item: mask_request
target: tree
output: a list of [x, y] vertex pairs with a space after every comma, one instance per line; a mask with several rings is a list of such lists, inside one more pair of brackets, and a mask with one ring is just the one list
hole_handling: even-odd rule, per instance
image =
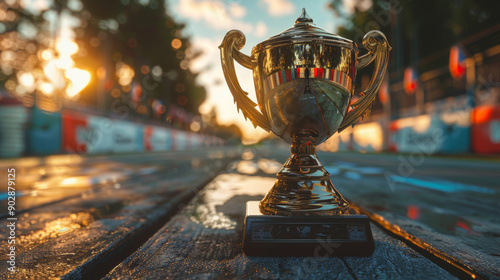
[[[98, 69], [94, 74], [94, 82], [82, 96], [89, 103], [98, 103], [99, 98], [96, 94], [109, 96], [111, 92], [115, 98], [121, 98], [125, 95], [135, 94], [134, 91], [140, 91], [140, 103], [150, 106], [154, 99], [160, 100], [167, 108], [172, 105], [179, 107], [193, 114], [198, 115], [198, 108], [206, 96], [205, 88], [197, 85], [195, 81], [197, 74], [188, 70], [189, 60], [194, 58], [197, 54], [191, 52], [189, 38], [183, 36], [182, 32], [184, 25], [177, 23], [169, 14], [165, 1], [154, 0], [146, 1], [131, 1], [127, 0], [117, 1], [85, 0], [80, 15], [81, 25], [76, 31], [78, 44], [83, 51], [77, 62], [85, 67]], [[132, 69], [131, 79], [123, 80], [116, 76], [120, 69], [127, 66]]]
[[[343, 7], [343, 0], [332, 0], [329, 6], [335, 14], [344, 18], [344, 25], [338, 29], [339, 35], [349, 38], [360, 38], [359, 29], [364, 33], [374, 29], [380, 30], [389, 37], [393, 37], [393, 28], [396, 23], [402, 28], [401, 35], [407, 44], [412, 44], [414, 39], [418, 37], [418, 51], [419, 57], [425, 57], [443, 49], [447, 49], [456, 42], [469, 36], [480, 30], [499, 23], [500, 13], [500, 2], [484, 0], [438, 1], [427, 0], [411, 1], [379, 0], [374, 0], [369, 9], [359, 9], [364, 0], [357, 0], [353, 14], [347, 13]], [[395, 38], [391, 38], [393, 45]], [[357, 40], [358, 45], [362, 40]]]
[[[36, 11], [28, 10], [21, 6], [20, 1], [1, 1], [0, 6], [0, 86], [3, 86], [9, 94], [21, 98], [32, 94], [46, 79], [44, 76], [41, 61], [41, 57], [44, 50], [50, 47], [50, 35], [47, 30], [47, 23], [44, 18], [45, 13], [49, 10], [45, 9]], [[24, 100], [29, 103], [30, 100]]]
[[[391, 55], [387, 74], [392, 85], [402, 81], [404, 68], [411, 65], [416, 68], [419, 73], [423, 73], [439, 68], [447, 67], [450, 47], [477, 33], [500, 23], [500, 1], [477, 0], [444, 1], [420, 0], [416, 1], [376, 0], [371, 1], [363, 0], [348, 1], [353, 4], [353, 13], [347, 13], [342, 0], [332, 0], [329, 6], [335, 14], [342, 18], [344, 24], [338, 30], [339, 35], [352, 39], [354, 38], [356, 43], [361, 44], [361, 36], [370, 30], [381, 30], [387, 37], [392, 47]], [[415, 105], [415, 97], [398, 94], [390, 102], [397, 102], [391, 108], [407, 107]], [[426, 100], [431, 101], [461, 92], [448, 86], [441, 96], [425, 96]], [[374, 111], [381, 111], [382, 104], [377, 100], [374, 106]], [[478, 50], [469, 48], [469, 56]], [[446, 87], [447, 82], [440, 80], [442, 88]], [[371, 76], [370, 69], [366, 72], [360, 71]], [[369, 8], [364, 4], [372, 2]], [[492, 47], [485, 44], [484, 48]], [[494, 42], [485, 43], [498, 44]]]

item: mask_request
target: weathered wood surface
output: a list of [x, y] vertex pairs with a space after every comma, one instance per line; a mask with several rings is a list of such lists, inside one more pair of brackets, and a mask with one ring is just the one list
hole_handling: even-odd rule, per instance
[[[91, 192], [96, 189], [112, 185], [135, 185], [141, 183], [146, 184], [150, 179], [147, 175], [163, 170], [167, 170], [174, 176], [180, 167], [177, 160], [193, 163], [190, 168], [197, 168], [199, 164], [198, 160], [204, 158], [216, 159], [224, 157], [224, 153], [234, 156], [239, 155], [236, 149], [227, 148], [223, 149], [201, 150], [190, 153], [183, 151], [163, 153], [152, 153], [124, 155], [96, 156], [87, 157], [75, 154], [49, 156], [44, 158], [31, 158], [0, 161], [0, 179], [4, 181], [7, 168], [16, 167], [16, 190], [18, 213], [45, 205], [62, 201], [66, 199], [78, 197], [87, 192]], [[0, 219], [7, 216], [6, 207], [0, 207]], [[4, 204], [3, 200], [0, 205]]]
[[[274, 182], [275, 178], [268, 176], [269, 170], [280, 166], [271, 162], [253, 161], [240, 162], [236, 169], [253, 175], [242, 175], [234, 171], [227, 174], [220, 175], [176, 215], [138, 250], [107, 275], [105, 279], [162, 279], [263, 279], [455, 279], [455, 277], [406, 246], [400, 241], [388, 236], [376, 227], [372, 225], [376, 246], [375, 252], [371, 257], [361, 258], [352, 257], [348, 258], [326, 257], [319, 258], [305, 257], [248, 257], [243, 254], [241, 244], [246, 200], [260, 200]], [[259, 169], [259, 165], [266, 168], [265, 172]]]
[[449, 255], [470, 268], [484, 278], [500, 278], [500, 188], [499, 179], [500, 161], [484, 160], [470, 160], [430, 157], [423, 155], [364, 154], [346, 153], [330, 154], [320, 153], [320, 158], [332, 175], [332, 181], [335, 186], [345, 197], [371, 212], [377, 214], [433, 247]]
[[[210, 279], [214, 278], [311, 279], [315, 278], [338, 279], [449, 279], [454, 277], [398, 240], [372, 226], [377, 248], [373, 256], [366, 258], [249, 258], [241, 253], [242, 229], [246, 200], [260, 200], [273, 184], [276, 173], [288, 156], [289, 148], [254, 150], [259, 155], [253, 160], [239, 162], [230, 173], [220, 177], [188, 204], [187, 200], [233, 156], [241, 154], [238, 150], [203, 151], [106, 157], [85, 158], [80, 162], [42, 162], [22, 165], [18, 169], [23, 179], [20, 183], [24, 196], [19, 198], [19, 205], [25, 213], [19, 213], [17, 269], [16, 274], [6, 274], [6, 227], [0, 227], [0, 279], [95, 278], [106, 275], [107, 279], [158, 279], [173, 278]], [[500, 264], [499, 227], [500, 212], [498, 176], [499, 162], [478, 161], [474, 162], [427, 157], [408, 174], [399, 170], [404, 155], [321, 154], [320, 158], [332, 175], [332, 181], [344, 196], [372, 212], [376, 213], [438, 249], [454, 257], [490, 278], [498, 277]], [[427, 186], [421, 182], [443, 182], [448, 188], [451, 181], [466, 184], [453, 191], [433, 189], [434, 185]], [[414, 179], [409, 181], [387, 180], [392, 175]], [[179, 214], [169, 217], [179, 209], [184, 209]], [[250, 158], [249, 153], [243, 153], [243, 158]], [[2, 205], [0, 214], [7, 208]]]
[[[159, 163], [159, 157], [153, 162], [147, 156], [135, 156], [137, 170], [149, 165], [157, 167], [154, 172], [135, 176], [136, 179], [122, 184], [110, 182], [88, 188], [77, 197], [73, 196], [45, 206], [38, 206], [18, 216], [16, 252], [16, 273], [8, 273], [6, 261], [6, 227], [0, 227], [0, 279], [45, 279], [61, 277], [65, 279], [95, 279], [102, 276], [142, 244], [150, 236], [165, 223], [170, 214], [177, 211], [179, 205], [194, 196], [198, 190], [226, 166], [232, 159], [223, 153], [211, 158], [202, 152], [185, 152], [173, 159], [165, 159], [164, 164]], [[128, 165], [133, 168], [133, 159]]]

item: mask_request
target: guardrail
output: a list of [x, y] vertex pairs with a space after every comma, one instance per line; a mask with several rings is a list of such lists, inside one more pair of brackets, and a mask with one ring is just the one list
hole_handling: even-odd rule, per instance
[[[50, 113], [35, 109], [28, 111], [21, 103], [1, 101], [0, 106], [0, 157], [5, 158], [26, 155], [46, 155], [62, 153], [97, 154], [154, 151], [163, 151], [184, 150], [225, 145], [224, 141], [217, 137], [188, 132], [160, 126], [144, 124], [92, 115], [64, 109], [61, 113]], [[427, 114], [395, 120], [389, 123], [378, 121], [359, 124], [333, 136], [318, 148], [324, 151], [349, 151], [372, 152], [388, 150], [394, 152], [436, 154], [483, 153], [500, 153], [500, 105], [478, 106], [471, 110]]]
[[221, 138], [164, 127], [91, 115], [69, 110], [53, 113], [42, 111], [36, 108], [29, 110], [19, 103], [14, 102], [10, 103], [2, 102], [0, 106], [0, 157], [4, 158], [11, 157], [17, 157], [25, 155], [48, 155], [62, 153], [97, 154], [138, 152], [149, 151], [161, 151], [184, 150], [206, 147], [223, 146], [224, 142]]
[[359, 124], [338, 134], [336, 134], [318, 148], [324, 151], [351, 151], [370, 152], [387, 150], [395, 152], [406, 153], [445, 154], [476, 153], [500, 153], [500, 106], [495, 104], [490, 106], [478, 106], [471, 110], [465, 110], [422, 115], [395, 120], [389, 123], [379, 122], [371, 122]]

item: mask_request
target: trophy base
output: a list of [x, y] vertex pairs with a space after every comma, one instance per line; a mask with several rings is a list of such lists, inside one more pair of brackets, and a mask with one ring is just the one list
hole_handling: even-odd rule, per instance
[[311, 256], [318, 257], [341, 256], [369, 256], [373, 253], [375, 248], [368, 217], [364, 215], [354, 215], [346, 214], [327, 216], [289, 216], [263, 215], [259, 210], [259, 201], [249, 201], [247, 204], [243, 242], [243, 252], [249, 256]]

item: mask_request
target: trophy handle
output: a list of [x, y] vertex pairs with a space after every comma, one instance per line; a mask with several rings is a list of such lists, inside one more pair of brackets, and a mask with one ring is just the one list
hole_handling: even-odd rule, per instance
[[238, 30], [231, 30], [226, 35], [219, 47], [221, 54], [222, 67], [227, 84], [234, 98], [234, 102], [236, 103], [238, 112], [241, 109], [245, 118], [249, 118], [253, 122], [254, 127], [259, 126], [268, 132], [270, 131], [270, 124], [266, 117], [259, 111], [255, 107], [257, 104], [247, 97], [248, 93], [242, 90], [237, 78], [234, 67], [233, 59], [245, 67], [252, 70], [257, 66], [257, 62], [254, 58], [247, 56], [239, 51], [245, 46], [246, 39], [243, 33]]
[[369, 53], [358, 58], [358, 63], [357, 68], [363, 68], [375, 60], [374, 70], [374, 74], [371, 79], [367, 89], [361, 93], [362, 97], [352, 104], [350, 105], [353, 109], [348, 112], [339, 127], [338, 132], [342, 131], [348, 127], [355, 124], [366, 113], [370, 111], [372, 105], [375, 100], [377, 94], [382, 82], [388, 64], [389, 52], [391, 48], [384, 34], [379, 31], [370, 31], [363, 37], [363, 44]]

